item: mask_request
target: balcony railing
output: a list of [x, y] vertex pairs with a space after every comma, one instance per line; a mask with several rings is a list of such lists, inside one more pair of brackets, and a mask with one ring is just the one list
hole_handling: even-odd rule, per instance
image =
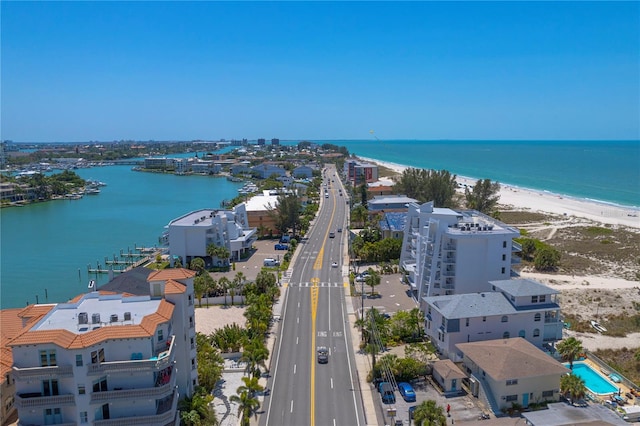
[[175, 336], [171, 336], [171, 342], [167, 350], [162, 352], [158, 352], [154, 358], [142, 360], [134, 360], [118, 361], [104, 362], [93, 364], [89, 364], [87, 374], [90, 375], [98, 375], [110, 372], [131, 372], [154, 371], [162, 369], [172, 364], [175, 356], [174, 350]]
[[170, 409], [160, 414], [143, 416], [134, 416], [114, 418], [106, 420], [97, 420], [92, 423], [96, 426], [148, 426], [165, 425], [169, 423], [173, 423], [176, 421], [178, 398], [178, 392], [174, 390], [174, 397]]
[[35, 393], [31, 394], [15, 394], [15, 406], [18, 408], [34, 408], [47, 406], [48, 407], [52, 407], [71, 406], [75, 405], [75, 401], [74, 394], [68, 394], [47, 396], [43, 396], [39, 393]]
[[156, 387], [142, 388], [96, 392], [92, 392], [91, 397], [91, 403], [96, 403], [105, 401], [112, 402], [118, 400], [134, 400], [138, 398], [160, 398], [169, 394], [175, 387], [175, 374], [172, 374], [172, 378], [170, 382], [164, 385]]
[[20, 380], [25, 379], [42, 380], [52, 378], [73, 377], [73, 367], [69, 365], [64, 366], [58, 366], [36, 367], [22, 368], [13, 366], [13, 374], [16, 379]]
[[[77, 426], [77, 423], [73, 422], [68, 422], [70, 423], [56, 423], [56, 426]], [[19, 426], [38, 426], [37, 424], [29, 423], [25, 423], [21, 421], [20, 421], [16, 424]]]

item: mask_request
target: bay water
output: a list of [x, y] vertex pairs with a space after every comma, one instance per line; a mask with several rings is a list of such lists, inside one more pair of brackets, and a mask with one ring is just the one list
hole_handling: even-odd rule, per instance
[[[87, 265], [104, 264], [104, 260], [137, 247], [154, 247], [169, 221], [191, 211], [204, 208], [219, 208], [221, 200], [234, 198], [241, 183], [228, 182], [225, 178], [204, 176], [179, 176], [131, 171], [131, 166], [107, 166], [76, 170], [82, 178], [104, 181], [107, 185], [98, 196], [85, 196], [79, 200], [60, 200], [0, 210], [0, 308], [23, 307], [28, 303], [63, 302], [87, 290], [88, 281], [97, 277], [87, 273]], [[637, 208], [640, 204], [640, 141], [496, 141], [332, 140], [315, 142], [344, 146], [355, 155], [418, 168], [445, 169], [460, 176], [489, 179], [516, 186]], [[97, 275], [98, 284], [107, 282], [107, 275]], [[286, 141], [282, 144], [293, 144], [299, 141]]]

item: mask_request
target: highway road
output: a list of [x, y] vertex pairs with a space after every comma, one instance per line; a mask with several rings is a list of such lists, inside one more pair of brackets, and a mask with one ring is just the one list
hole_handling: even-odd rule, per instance
[[[347, 241], [346, 223], [348, 206], [346, 195], [339, 195], [338, 187], [343, 189], [334, 167], [329, 166], [325, 171], [329, 197], [325, 198], [323, 185], [321, 207], [306, 241], [298, 246], [298, 251], [287, 286], [280, 328], [272, 356], [271, 376], [266, 386], [272, 391], [265, 398], [262, 408], [266, 412], [260, 415], [259, 425], [298, 426], [302, 425], [319, 426], [352, 425], [365, 425], [361, 395], [359, 391], [344, 294], [348, 293], [348, 279], [343, 273]], [[327, 347], [329, 351], [328, 363], [319, 365], [316, 355], [319, 346]], [[338, 267], [331, 267], [332, 262], [338, 262]], [[337, 232], [337, 228], [344, 228], [345, 232]], [[335, 238], [330, 238], [330, 232], [335, 232]]]

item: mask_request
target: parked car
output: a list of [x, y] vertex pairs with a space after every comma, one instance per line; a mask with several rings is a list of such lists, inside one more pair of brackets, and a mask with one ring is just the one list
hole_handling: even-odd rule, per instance
[[263, 262], [263, 266], [272, 267], [277, 266], [279, 265], [279, 261], [275, 260], [277, 259], [269, 258], [265, 258]]
[[414, 417], [414, 413], [417, 406], [410, 406], [408, 412], [409, 410], [409, 417], [412, 421]]
[[355, 280], [357, 282], [362, 282], [366, 281], [366, 279], [369, 275], [370, 274], [366, 271], [360, 274], [356, 275]]
[[288, 244], [287, 244], [278, 243], [274, 245], [274, 249], [277, 250], [288, 250], [289, 248]]
[[394, 404], [396, 401], [395, 394], [393, 390], [393, 388], [390, 383], [386, 382], [381, 382], [378, 389], [381, 395], [381, 396], [383, 403], [388, 404]]
[[404, 382], [400, 382], [399, 384], [398, 382], [398, 388], [399, 392], [403, 398], [406, 402], [415, 402], [416, 400], [416, 395], [414, 390], [412, 386], [408, 383]]

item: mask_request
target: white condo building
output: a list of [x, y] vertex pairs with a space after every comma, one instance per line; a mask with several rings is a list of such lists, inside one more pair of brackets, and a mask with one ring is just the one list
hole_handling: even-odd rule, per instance
[[150, 296], [139, 296], [100, 291], [83, 294], [68, 302], [54, 305], [39, 305], [24, 310], [38, 311], [33, 315], [21, 314], [23, 330], [9, 343], [13, 356], [12, 376], [15, 380], [15, 405], [18, 411], [19, 425], [42, 425], [46, 424], [111, 426], [140, 425], [178, 425], [180, 421], [177, 408], [178, 400], [192, 394], [197, 382], [197, 372], [193, 283], [194, 272], [186, 269], [170, 269], [153, 272], [147, 278]]
[[414, 203], [409, 204], [404, 234], [400, 263], [418, 300], [422, 301], [423, 297], [490, 291], [489, 280], [504, 280], [517, 275], [512, 269], [512, 265], [521, 261], [514, 253], [521, 251], [521, 247], [512, 240], [520, 235], [518, 230], [477, 211], [457, 211], [447, 208], [435, 208], [432, 201], [421, 205]]
[[[239, 260], [243, 254], [249, 251], [257, 238], [256, 229], [249, 227], [246, 205], [243, 203], [236, 206], [231, 210], [221, 210], [205, 209], [191, 212], [171, 221], [167, 226], [168, 230], [166, 234], [169, 245], [169, 252], [171, 256], [180, 256], [183, 265], [187, 265], [196, 257], [207, 258], [207, 245], [225, 246], [229, 251], [231, 260]], [[218, 259], [216, 266], [222, 266], [228, 259]]]
[[462, 361], [463, 353], [455, 348], [457, 344], [498, 339], [506, 339], [520, 337], [541, 349], [546, 345], [552, 345], [557, 341], [562, 339], [563, 324], [557, 297], [560, 292], [542, 284], [528, 279], [490, 281], [491, 291], [487, 292], [425, 297], [421, 301], [421, 308], [425, 313], [425, 333], [440, 353], [455, 362]]

